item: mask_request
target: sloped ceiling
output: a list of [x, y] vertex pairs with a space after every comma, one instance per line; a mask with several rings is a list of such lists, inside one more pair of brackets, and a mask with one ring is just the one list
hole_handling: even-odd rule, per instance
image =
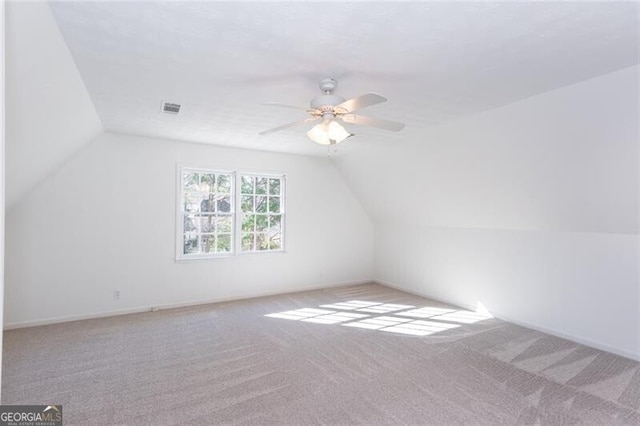
[[6, 148], [6, 204], [9, 209], [23, 195], [48, 176], [70, 157], [88, 143], [103, 130], [101, 123], [66, 44], [46, 3], [30, 2], [6, 2], [5, 70], [6, 110], [5, 132]]
[[[294, 128], [263, 137], [257, 132], [304, 117], [304, 112], [261, 105], [268, 100], [303, 106], [318, 93], [317, 81], [328, 76], [339, 79], [337, 94], [349, 98], [372, 90], [388, 96], [389, 102], [369, 108], [368, 114], [406, 122], [407, 128], [398, 134], [360, 127], [350, 128], [357, 136], [339, 147], [342, 152], [365, 150], [372, 144], [411, 141], [434, 126], [638, 63], [638, 3], [366, 3], [126, 2], [8, 2], [6, 10], [6, 200], [8, 208], [103, 130], [249, 148], [324, 156], [326, 150], [305, 138], [305, 128]], [[184, 109], [178, 117], [159, 113], [161, 100], [180, 102]]]
[[374, 222], [400, 224], [418, 229], [425, 226], [448, 228], [610, 233], [633, 234], [638, 232], [638, 168], [639, 66], [633, 66], [507, 105], [417, 132], [406, 128], [409, 140], [398, 143], [354, 140], [348, 147], [358, 147], [352, 150], [343, 149], [333, 160], [346, 181], [362, 203]]
[[[348, 98], [373, 90], [390, 98], [388, 103], [369, 108], [369, 114], [406, 122], [413, 130], [493, 108], [602, 74], [608, 73], [637, 63], [637, 3], [552, 2], [518, 3], [459, 2], [417, 3], [344, 3], [270, 2], [260, 3], [178, 2], [55, 2], [50, 5], [106, 131], [112, 131], [250, 148], [323, 155], [326, 150], [308, 140], [300, 127], [261, 137], [257, 132], [305, 117], [303, 112], [260, 105], [267, 100], [303, 106], [319, 93], [317, 82], [326, 76], [338, 79], [338, 95]], [[405, 135], [352, 127], [361, 141], [401, 140]], [[159, 113], [163, 99], [183, 104], [183, 111], [176, 117]]]

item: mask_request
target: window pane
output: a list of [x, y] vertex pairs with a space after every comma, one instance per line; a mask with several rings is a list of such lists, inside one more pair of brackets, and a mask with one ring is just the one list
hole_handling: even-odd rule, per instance
[[272, 250], [276, 250], [281, 248], [281, 244], [282, 236], [281, 232], [279, 228], [271, 228], [269, 232], [270, 248]]
[[243, 212], [253, 212], [254, 210], [253, 206], [254, 198], [253, 196], [247, 195], [243, 195], [242, 197], [241, 208]]
[[268, 235], [264, 233], [258, 233], [260, 234], [256, 234], [256, 250], [268, 250], [269, 248], [269, 242]]
[[255, 181], [254, 178], [247, 176], [242, 176], [241, 181], [242, 181], [241, 186], [241, 192], [244, 193], [249, 194], [253, 194], [254, 192], [254, 185]]
[[184, 227], [183, 231], [186, 232], [190, 232], [197, 231], [198, 229], [198, 223], [196, 218], [195, 215], [185, 215], [184, 218], [184, 223], [183, 227]]
[[269, 212], [275, 213], [279, 213], [280, 211], [280, 197], [269, 197]]
[[248, 233], [243, 235], [242, 240], [242, 251], [253, 251], [254, 247], [254, 235], [256, 234]]
[[255, 215], [245, 215], [242, 222], [242, 231], [245, 232], [253, 232], [255, 229]]
[[183, 187], [185, 191], [197, 191], [199, 187], [199, 174], [195, 172], [183, 172]]
[[184, 234], [183, 253], [188, 254], [198, 253], [199, 251], [198, 236], [195, 234]]
[[199, 194], [195, 193], [185, 193], [183, 199], [183, 212], [196, 212], [200, 211], [200, 205], [202, 198]]
[[269, 179], [269, 194], [274, 195], [280, 195], [280, 187], [281, 187], [280, 183], [280, 179]]
[[281, 215], [271, 215], [269, 222], [270, 225], [269, 230], [270, 250], [277, 250], [281, 248], [281, 239], [282, 235], [281, 228]]
[[215, 176], [217, 175], [210, 173], [203, 173], [202, 175], [201, 173], [200, 187], [200, 191], [203, 192], [214, 192], [215, 190]]
[[281, 228], [281, 215], [271, 215], [269, 218], [269, 227], [270, 231], [276, 232], [280, 232]]
[[267, 200], [267, 196], [256, 196], [255, 201], [255, 211], [259, 213], [266, 213], [267, 211], [268, 205]]
[[265, 232], [268, 230], [269, 224], [269, 217], [266, 215], [256, 215], [256, 232]]
[[200, 225], [200, 232], [205, 233], [211, 233], [215, 232], [215, 220], [214, 216], [210, 215], [203, 215], [198, 218]]
[[256, 194], [266, 194], [267, 192], [268, 179], [266, 178], [262, 178], [258, 177], [257, 179], [256, 177]]
[[201, 196], [200, 199], [201, 199], [200, 204], [200, 211], [203, 212], [213, 212], [214, 210], [214, 195], [213, 193], [209, 193], [209, 194]]
[[217, 249], [216, 251], [220, 253], [226, 253], [231, 251], [231, 235], [229, 234], [222, 234], [217, 236]]
[[201, 240], [202, 238], [202, 244], [203, 252], [206, 253], [210, 253], [215, 252], [215, 236], [213, 235], [202, 235]]
[[216, 221], [217, 223], [217, 228], [216, 228], [218, 233], [230, 233], [232, 229], [232, 217], [230, 216], [218, 216]]
[[223, 195], [222, 198], [217, 201], [217, 211], [220, 212], [227, 213], [231, 212], [231, 200], [230, 195]]
[[217, 176], [217, 192], [226, 193], [230, 193], [231, 191], [231, 176], [229, 175], [221, 174]]
[[272, 237], [270, 241], [270, 250], [279, 250], [281, 247], [280, 237], [278, 236], [277, 240]]

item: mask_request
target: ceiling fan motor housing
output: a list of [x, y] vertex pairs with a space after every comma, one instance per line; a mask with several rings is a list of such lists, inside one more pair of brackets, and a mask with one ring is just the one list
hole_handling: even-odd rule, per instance
[[332, 94], [322, 95], [315, 98], [311, 101], [310, 105], [312, 109], [316, 109], [323, 110], [325, 106], [326, 108], [332, 110], [332, 107], [342, 103], [346, 100], [339, 96]]

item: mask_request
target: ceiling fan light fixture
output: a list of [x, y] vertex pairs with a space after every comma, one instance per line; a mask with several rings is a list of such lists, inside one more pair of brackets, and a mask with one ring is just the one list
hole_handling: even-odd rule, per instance
[[334, 120], [331, 120], [315, 125], [312, 129], [307, 132], [307, 136], [313, 141], [322, 145], [332, 145], [340, 143], [352, 135], [352, 134], [345, 130], [344, 127]]

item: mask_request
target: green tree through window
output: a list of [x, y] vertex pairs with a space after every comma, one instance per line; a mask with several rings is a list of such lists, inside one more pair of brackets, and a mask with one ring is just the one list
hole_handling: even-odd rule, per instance
[[255, 175], [242, 175], [241, 180], [241, 202], [242, 224], [241, 250], [244, 252], [278, 250], [282, 249], [282, 224], [283, 210], [282, 177], [270, 177]]

